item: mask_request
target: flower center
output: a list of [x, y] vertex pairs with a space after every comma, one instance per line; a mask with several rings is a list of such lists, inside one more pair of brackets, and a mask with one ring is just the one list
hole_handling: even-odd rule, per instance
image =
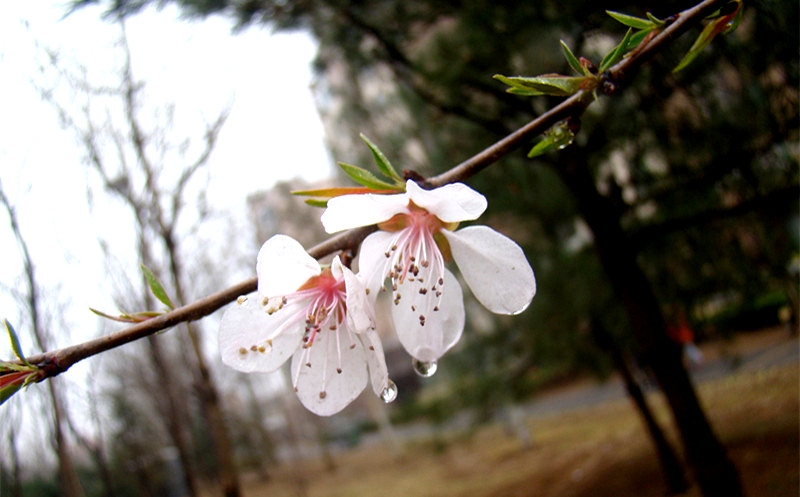
[[445, 255], [442, 250], [442, 246], [449, 252], [446, 241], [439, 233], [443, 228], [450, 229], [449, 225], [441, 221], [434, 215], [410, 202], [409, 212], [399, 214], [378, 226], [385, 231], [396, 232], [388, 249], [385, 253], [386, 261], [382, 271], [385, 277], [390, 279], [394, 305], [400, 305], [404, 294], [411, 293], [408, 304], [412, 313], [418, 314], [420, 326], [424, 326], [429, 313], [438, 311], [444, 284], [444, 273]]
[[[302, 350], [300, 360], [306, 367], [311, 368], [310, 350], [321, 333], [328, 332], [323, 344], [327, 349], [323, 355], [322, 374], [322, 388], [319, 398], [324, 398], [326, 394], [324, 387], [327, 382], [327, 375], [329, 352], [334, 352], [330, 349], [335, 343], [337, 362], [336, 373], [342, 373], [340, 329], [344, 328], [347, 332], [350, 349], [356, 347], [352, 331], [346, 326], [341, 325], [346, 322], [346, 291], [344, 279], [334, 277], [330, 268], [326, 268], [319, 275], [309, 278], [297, 291], [287, 295], [265, 299], [262, 303], [266, 313], [271, 314], [286, 309], [289, 315], [284, 323], [270, 336], [273, 337], [304, 320], [304, 329]], [[300, 369], [299, 367], [292, 382], [296, 392]]]

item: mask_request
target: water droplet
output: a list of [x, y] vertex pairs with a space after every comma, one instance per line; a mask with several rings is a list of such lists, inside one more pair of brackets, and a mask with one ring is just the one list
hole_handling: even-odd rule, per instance
[[380, 395], [381, 399], [386, 403], [390, 403], [394, 401], [397, 397], [398, 389], [395, 383], [390, 379], [387, 380], [387, 386], [383, 390]]
[[422, 377], [427, 378], [433, 376], [436, 372], [438, 368], [436, 361], [421, 361], [415, 358], [412, 361], [412, 366], [416, 373]]

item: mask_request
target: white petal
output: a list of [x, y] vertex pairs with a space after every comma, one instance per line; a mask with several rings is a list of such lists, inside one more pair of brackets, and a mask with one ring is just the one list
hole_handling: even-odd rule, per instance
[[347, 321], [349, 329], [356, 333], [360, 333], [375, 327], [375, 321], [371, 301], [366, 291], [366, 287], [359, 277], [354, 274], [350, 269], [340, 265], [345, 280], [346, 296]]
[[376, 395], [380, 396], [388, 384], [389, 379], [387, 366], [385, 361], [385, 357], [379, 335], [374, 329], [370, 329], [364, 334], [358, 335], [358, 339], [361, 340], [365, 351], [370, 379], [373, 390]]
[[425, 190], [409, 179], [406, 186], [409, 197], [416, 205], [423, 208], [444, 222], [458, 222], [477, 219], [487, 208], [487, 200], [483, 195], [462, 183], [453, 183], [431, 190]]
[[307, 253], [300, 243], [288, 236], [279, 234], [272, 237], [265, 242], [259, 252], [257, 259], [258, 293], [261, 297], [273, 297], [285, 295], [294, 292], [310, 278], [319, 275], [321, 270], [318, 262]]
[[[403, 293], [400, 285], [401, 299], [397, 305], [392, 304], [392, 315], [398, 337], [401, 343], [410, 355], [421, 361], [432, 361], [438, 359], [460, 339], [465, 321], [465, 317], [462, 292], [458, 282], [449, 270], [445, 269], [443, 292], [438, 303], [439, 311], [432, 310], [437, 300], [434, 293], [429, 291], [424, 295], [412, 292]], [[420, 324], [420, 315], [425, 316], [425, 325]], [[410, 309], [412, 304], [416, 310]]]
[[[226, 310], [223, 316], [218, 337], [220, 354], [224, 364], [243, 372], [270, 372], [279, 368], [295, 351], [301, 344], [303, 328], [303, 320], [299, 321], [296, 326], [291, 326], [276, 336], [271, 337], [286, 320], [291, 318], [291, 308], [285, 308], [271, 315], [267, 315], [256, 301], [258, 297], [252, 296], [244, 304], [235, 304]], [[263, 353], [258, 350], [259, 345], [265, 348]], [[255, 344], [257, 351], [250, 350]], [[271, 344], [266, 342], [271, 338]]]
[[387, 260], [385, 254], [391, 247], [392, 241], [396, 234], [384, 231], [378, 231], [371, 234], [364, 239], [359, 250], [359, 256], [358, 260], [359, 268], [359, 276], [369, 290], [372, 301], [378, 296], [378, 292], [386, 277], [385, 267]]
[[355, 340], [355, 347], [351, 349], [347, 334], [342, 328], [340, 332], [341, 346], [341, 373], [336, 372], [339, 365], [337, 350], [336, 335], [326, 330], [317, 335], [312, 346], [308, 349], [300, 348], [293, 356], [291, 370], [293, 379], [297, 378], [297, 395], [306, 408], [320, 416], [329, 416], [338, 412], [351, 403], [364, 389], [367, 383], [367, 364], [364, 350], [359, 340]]
[[334, 233], [352, 228], [376, 224], [387, 220], [399, 213], [408, 212], [408, 195], [404, 194], [357, 194], [338, 196], [328, 200], [327, 207], [321, 217], [321, 221], [327, 233]]
[[486, 226], [471, 226], [454, 232], [442, 230], [450, 245], [452, 255], [462, 275], [478, 301], [491, 311], [500, 314], [517, 314], [526, 309], [536, 292], [536, 284], [534, 274], [521, 247], [509, 238]]

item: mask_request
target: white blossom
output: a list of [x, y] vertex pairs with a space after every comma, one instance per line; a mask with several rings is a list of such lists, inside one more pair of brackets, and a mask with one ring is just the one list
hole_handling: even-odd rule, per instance
[[293, 387], [304, 406], [318, 415], [328, 416], [340, 411], [354, 400], [364, 389], [369, 378], [375, 394], [385, 396], [385, 391], [393, 387], [388, 375], [382, 348], [375, 326], [372, 308], [363, 282], [335, 256], [330, 267], [323, 268], [293, 238], [283, 235], [275, 235], [264, 243], [257, 258], [258, 291], [255, 297], [240, 297], [237, 303], [225, 312], [220, 326], [219, 344], [222, 360], [226, 365], [243, 372], [273, 372], [292, 356], [291, 372]]
[[370, 194], [345, 195], [330, 199], [321, 220], [328, 233], [377, 223], [380, 230], [368, 236], [362, 244], [359, 257], [359, 273], [373, 296], [389, 281], [393, 302], [392, 315], [397, 333], [405, 349], [418, 361], [435, 361], [459, 340], [464, 326], [464, 308], [460, 285], [444, 264], [452, 257], [477, 300], [492, 312], [503, 314], [518, 314], [528, 307], [536, 291], [535, 276], [520, 246], [509, 238], [486, 226], [471, 226], [455, 231], [459, 222], [477, 219], [488, 206], [485, 197], [464, 184], [456, 183], [426, 191], [409, 179], [405, 193], [388, 195]]

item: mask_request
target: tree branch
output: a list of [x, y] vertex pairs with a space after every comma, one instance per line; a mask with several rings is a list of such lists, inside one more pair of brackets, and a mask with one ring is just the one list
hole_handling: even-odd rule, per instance
[[[183, 322], [196, 320], [209, 315], [242, 295], [253, 292], [257, 289], [257, 279], [254, 277], [167, 313], [100, 338], [28, 358], [29, 362], [42, 367], [41, 379], [58, 375], [77, 362], [105, 351], [148, 336]], [[489, 166], [563, 119], [580, 116], [596, 97], [590, 92], [581, 91], [519, 129], [446, 172], [428, 179], [428, 183], [434, 187], [466, 179]], [[631, 79], [639, 67], [658, 53], [674, 39], [699, 23], [729, 0], [706, 0], [673, 17], [674, 21], [645, 45], [614, 66], [602, 76], [604, 95], [611, 95]], [[351, 230], [330, 238], [307, 251], [312, 257], [320, 258], [342, 250], [354, 250], [367, 235], [377, 229], [373, 226]]]

